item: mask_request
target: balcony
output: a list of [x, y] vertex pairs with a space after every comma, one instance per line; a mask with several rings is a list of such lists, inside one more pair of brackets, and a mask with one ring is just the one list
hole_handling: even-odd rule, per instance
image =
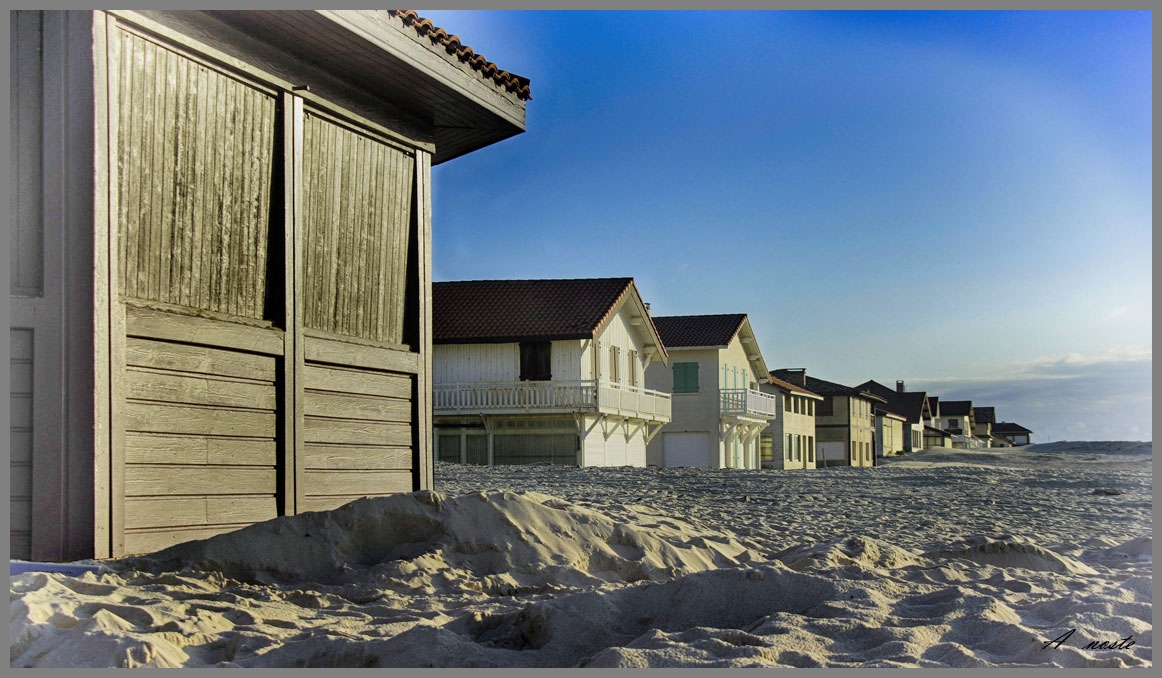
[[433, 389], [433, 410], [435, 415], [501, 414], [554, 414], [588, 412], [601, 413], [668, 423], [671, 416], [670, 394], [600, 380], [576, 380], [572, 381], [533, 381], [454, 383], [434, 384]]
[[748, 416], [771, 419], [776, 417], [779, 400], [777, 396], [750, 389], [722, 389], [720, 393], [720, 409], [722, 415]]

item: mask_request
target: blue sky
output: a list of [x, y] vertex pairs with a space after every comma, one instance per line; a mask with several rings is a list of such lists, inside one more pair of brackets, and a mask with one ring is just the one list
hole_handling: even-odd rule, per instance
[[419, 11], [503, 68], [531, 79], [526, 133], [433, 168], [433, 268], [435, 280], [633, 276], [655, 315], [748, 312], [768, 366], [806, 368], [812, 376], [853, 385], [871, 379], [997, 408], [998, 417], [1033, 428], [1036, 440], [1151, 439], [1152, 35], [1149, 12], [694, 12]]

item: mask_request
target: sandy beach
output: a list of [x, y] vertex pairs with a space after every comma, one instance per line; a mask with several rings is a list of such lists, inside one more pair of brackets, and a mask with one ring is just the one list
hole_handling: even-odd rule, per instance
[[145, 556], [104, 562], [100, 573], [29, 572], [10, 576], [11, 666], [465, 667], [824, 666], [878, 667], [983, 666], [1142, 667], [1152, 665], [1152, 456], [1150, 443], [1048, 443], [1015, 449], [929, 451], [886, 460], [878, 467], [798, 471], [436, 465], [436, 491], [360, 500], [335, 510], [283, 518]]

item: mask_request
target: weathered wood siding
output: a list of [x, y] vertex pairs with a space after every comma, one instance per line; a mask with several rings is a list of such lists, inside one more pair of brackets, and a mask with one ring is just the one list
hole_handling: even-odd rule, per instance
[[304, 226], [305, 302], [303, 323], [306, 327], [393, 344], [403, 343], [409, 231], [413, 212], [414, 155], [308, 112], [304, 132]]
[[10, 337], [10, 558], [29, 559], [31, 555], [31, 520], [33, 437], [33, 331], [26, 329], [11, 329]]
[[126, 367], [124, 380], [125, 464], [125, 548], [128, 553], [147, 552], [188, 540], [203, 538], [277, 516], [277, 426], [276, 357], [129, 336], [126, 343]]
[[275, 140], [276, 97], [129, 31], [120, 31], [117, 103], [120, 232], [121, 292], [129, 297], [257, 320], [263, 318]]
[[303, 476], [299, 481], [305, 490], [298, 511], [328, 510], [363, 496], [377, 496], [413, 490], [413, 436], [412, 413], [413, 376], [308, 363], [304, 372], [305, 399]]

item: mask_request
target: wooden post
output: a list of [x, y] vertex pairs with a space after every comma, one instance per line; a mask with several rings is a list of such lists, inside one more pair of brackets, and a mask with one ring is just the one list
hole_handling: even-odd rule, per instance
[[416, 268], [418, 276], [416, 291], [418, 295], [418, 340], [415, 350], [419, 352], [420, 365], [416, 375], [415, 402], [415, 417], [416, 434], [413, 438], [416, 445], [414, 490], [432, 489], [434, 485], [434, 466], [432, 458], [432, 378], [433, 374], [432, 351], [431, 229], [430, 180], [431, 154], [417, 149], [415, 161], [416, 250], [418, 259]]
[[304, 109], [302, 97], [284, 94], [284, 112], [290, 146], [286, 157], [287, 207], [290, 211], [287, 235], [288, 244], [286, 253], [287, 293], [290, 297], [287, 301], [286, 351], [283, 358], [286, 365], [287, 391], [290, 397], [286, 412], [289, 429], [285, 445], [284, 485], [288, 506], [284, 507], [284, 514], [298, 514], [306, 503], [304, 434], [305, 403], [305, 348], [303, 338], [304, 314], [303, 285], [304, 269], [302, 208], [303, 204]]

